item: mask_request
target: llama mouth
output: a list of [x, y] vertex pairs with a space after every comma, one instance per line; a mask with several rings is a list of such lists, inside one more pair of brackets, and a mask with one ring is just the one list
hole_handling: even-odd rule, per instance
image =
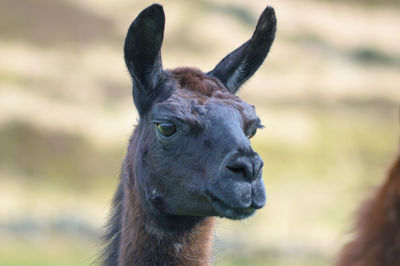
[[233, 207], [226, 203], [224, 201], [208, 192], [208, 195], [213, 206], [218, 215], [218, 216], [236, 220], [244, 219], [249, 217], [255, 213], [256, 209], [252, 207], [239, 208]]

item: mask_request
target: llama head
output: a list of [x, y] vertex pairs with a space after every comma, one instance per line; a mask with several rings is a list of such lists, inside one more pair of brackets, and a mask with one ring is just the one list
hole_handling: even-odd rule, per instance
[[234, 95], [239, 88], [258, 68], [264, 60], [273, 42], [276, 29], [276, 21], [274, 10], [268, 6], [262, 13], [251, 39], [225, 57], [212, 71], [205, 73], [193, 68], [179, 68], [172, 70], [163, 70], [160, 51], [162, 45], [165, 19], [162, 7], [155, 4], [143, 10], [133, 22], [128, 31], [124, 47], [125, 61], [133, 81], [133, 96], [140, 118], [134, 143], [128, 151], [134, 159], [131, 166], [136, 178], [135, 183], [142, 201], [152, 213], [161, 213], [174, 216], [219, 216], [234, 219], [241, 219], [249, 216], [266, 203], [265, 189], [261, 178], [263, 162], [259, 155], [251, 148], [249, 140], [261, 125], [254, 108]]

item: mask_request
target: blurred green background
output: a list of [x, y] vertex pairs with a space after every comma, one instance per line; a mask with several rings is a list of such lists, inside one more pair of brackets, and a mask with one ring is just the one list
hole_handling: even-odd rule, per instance
[[[266, 127], [253, 138], [253, 144], [264, 160], [264, 179], [268, 195], [268, 204], [253, 217], [244, 221], [219, 220], [216, 228], [214, 264], [219, 265], [331, 265], [342, 244], [351, 236], [350, 231], [356, 207], [382, 179], [398, 147], [399, 133], [400, 73], [400, 1], [346, 1], [246, 0], [196, 1], [162, 0], [166, 14], [166, 30], [163, 51], [163, 61], [166, 68], [188, 65], [208, 71], [224, 56], [251, 36], [259, 15], [267, 4], [275, 7], [278, 19], [278, 31], [275, 43], [265, 63], [253, 78], [243, 86], [239, 96], [255, 106]], [[122, 47], [126, 31], [131, 21], [151, 1], [115, 0], [0, 0], [0, 265], [90, 265], [101, 247], [99, 239], [117, 182], [128, 139], [138, 118], [131, 97], [129, 77], [123, 61]]]

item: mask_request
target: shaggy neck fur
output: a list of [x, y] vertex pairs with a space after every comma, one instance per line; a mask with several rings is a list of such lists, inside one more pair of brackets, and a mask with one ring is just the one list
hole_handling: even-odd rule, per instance
[[[208, 217], [173, 216], [159, 213], [155, 215], [148, 212], [148, 206], [144, 206], [140, 199], [140, 193], [136, 176], [132, 170], [133, 159], [129, 154], [134, 154], [130, 148], [129, 151], [124, 163], [121, 176], [121, 180], [113, 201], [113, 207], [111, 216], [108, 225], [108, 232], [105, 237], [107, 245], [103, 254], [103, 265], [210, 265], [213, 233], [214, 218]], [[134, 134], [130, 147], [134, 149], [137, 134]]]

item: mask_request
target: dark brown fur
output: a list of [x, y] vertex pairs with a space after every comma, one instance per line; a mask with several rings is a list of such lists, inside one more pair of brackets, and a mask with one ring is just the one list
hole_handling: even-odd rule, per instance
[[372, 198], [367, 201], [362, 205], [356, 225], [356, 234], [354, 239], [344, 247], [337, 262], [338, 266], [400, 266], [400, 154], [393, 164], [383, 185], [377, 189]]
[[171, 73], [173, 73], [177, 79], [181, 88], [189, 89], [199, 95], [208, 97], [212, 96], [215, 91], [220, 91], [227, 92], [226, 88], [224, 87], [222, 83], [215, 78], [208, 76], [204, 75], [204, 73], [198, 69], [186, 67], [182, 67], [171, 70]]

